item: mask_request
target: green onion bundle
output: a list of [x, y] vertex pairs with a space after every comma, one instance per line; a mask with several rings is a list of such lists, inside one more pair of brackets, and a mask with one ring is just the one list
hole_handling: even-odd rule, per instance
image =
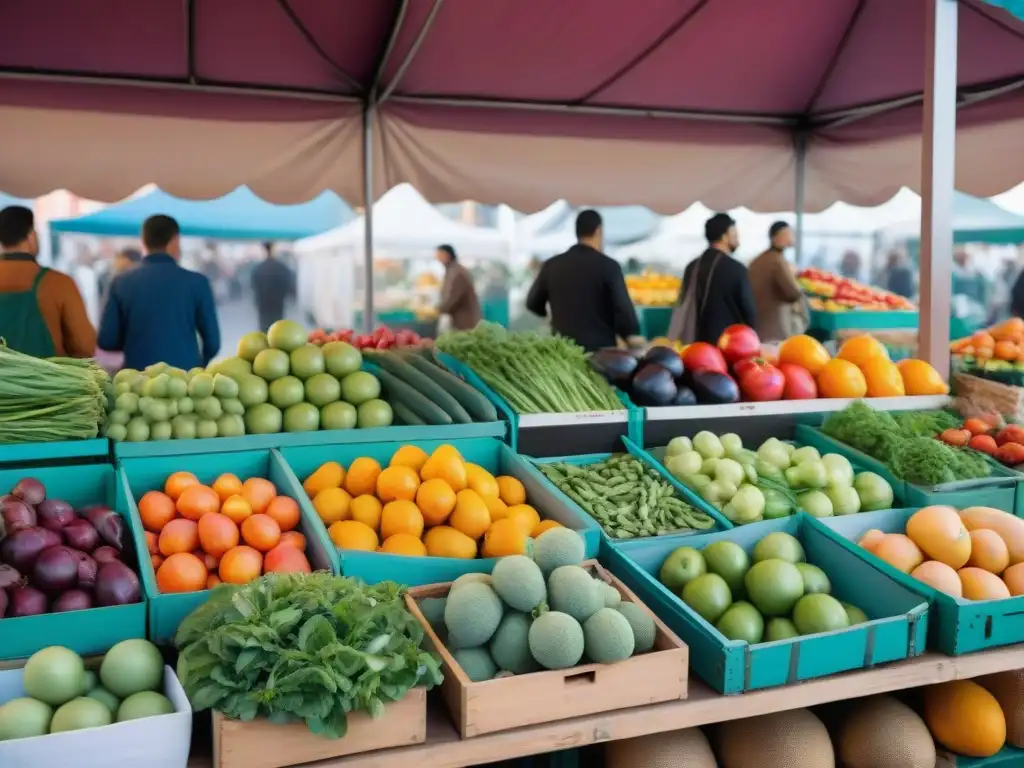
[[111, 383], [108, 374], [93, 361], [58, 357], [46, 359], [32, 357], [15, 351], [0, 342], [0, 443], [46, 442], [96, 437], [105, 420], [107, 400], [106, 390]]

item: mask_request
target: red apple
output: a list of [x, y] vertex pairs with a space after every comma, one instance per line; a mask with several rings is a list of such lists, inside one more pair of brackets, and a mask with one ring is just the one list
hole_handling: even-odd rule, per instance
[[687, 346], [682, 354], [684, 368], [692, 372], [705, 371], [711, 371], [727, 375], [727, 367], [725, 359], [720, 351], [713, 345], [703, 342], [696, 342]]
[[818, 396], [816, 383], [811, 373], [803, 367], [790, 363], [784, 363], [777, 366], [785, 378], [785, 385], [782, 398], [788, 400], [816, 399]]
[[733, 363], [744, 359], [758, 356], [761, 351], [760, 341], [755, 331], [748, 326], [740, 324], [728, 326], [718, 340], [718, 347], [728, 362]]
[[772, 401], [781, 399], [786, 383], [786, 378], [780, 370], [762, 359], [753, 359], [750, 365], [744, 367], [743, 373], [739, 377], [738, 382], [740, 390], [745, 399], [751, 401]]

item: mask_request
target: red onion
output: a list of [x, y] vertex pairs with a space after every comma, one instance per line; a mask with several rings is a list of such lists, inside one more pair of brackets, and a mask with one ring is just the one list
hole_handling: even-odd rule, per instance
[[7, 609], [9, 601], [7, 593], [5, 589], [0, 589], [0, 619], [4, 618], [6, 614]]
[[123, 605], [140, 602], [141, 598], [141, 589], [138, 577], [129, 567], [118, 561], [103, 564], [100, 568], [97, 577], [94, 593], [96, 605], [107, 606]]
[[86, 552], [92, 552], [99, 543], [99, 534], [88, 520], [80, 519], [74, 519], [62, 528], [61, 533], [66, 543], [73, 548]]
[[0, 565], [0, 591], [18, 585], [22, 579], [21, 575], [14, 567], [7, 565]]
[[4, 532], [9, 536], [27, 528], [36, 527], [37, 517], [35, 510], [17, 497], [6, 495], [0, 499], [0, 533]]
[[61, 544], [60, 536], [54, 532], [43, 528], [34, 527], [25, 529], [7, 537], [0, 544], [0, 560], [13, 567], [23, 574], [27, 574], [32, 568], [39, 554], [44, 550]]
[[115, 512], [108, 507], [98, 505], [88, 508], [87, 518], [97, 531], [105, 543], [113, 547], [119, 552], [124, 550], [126, 539], [126, 530], [123, 519]]
[[35, 506], [46, 500], [46, 490], [42, 483], [36, 479], [32, 478], [24, 478], [15, 485], [10, 494], [20, 499], [31, 506]]
[[61, 594], [53, 603], [51, 607], [51, 612], [55, 613], [69, 611], [89, 609], [93, 607], [93, 600], [91, 595], [86, 591], [79, 589], [71, 589]]
[[78, 574], [79, 560], [74, 551], [66, 547], [57, 546], [48, 548], [39, 554], [33, 566], [31, 580], [33, 585], [45, 592], [58, 593], [74, 587], [78, 581]]
[[[99, 565], [94, 559], [87, 554], [79, 552], [81, 556], [78, 561], [77, 578], [77, 583], [79, 587], [89, 589], [94, 587], [98, 572]], [[77, 550], [71, 550], [73, 553]]]
[[17, 587], [9, 590], [8, 594], [10, 603], [8, 607], [8, 615], [12, 618], [39, 615], [47, 612], [47, 600], [45, 594], [39, 590], [32, 587]]
[[112, 547], [108, 546], [102, 546], [95, 549], [92, 553], [92, 557], [100, 564], [117, 561], [120, 561], [120, 553]]
[[58, 531], [75, 519], [75, 514], [72, 506], [63, 500], [53, 499], [47, 499], [37, 505], [36, 510], [39, 526], [52, 530]]

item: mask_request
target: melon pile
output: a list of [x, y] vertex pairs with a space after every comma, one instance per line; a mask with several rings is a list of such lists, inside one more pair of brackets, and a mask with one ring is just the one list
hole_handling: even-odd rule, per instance
[[1024, 520], [1002, 511], [986, 507], [971, 507], [958, 512], [949, 506], [931, 506], [920, 509], [908, 519], [904, 533], [885, 533], [877, 529], [868, 530], [857, 543], [890, 565], [939, 591], [955, 597], [975, 601], [998, 599], [1024, 594]]

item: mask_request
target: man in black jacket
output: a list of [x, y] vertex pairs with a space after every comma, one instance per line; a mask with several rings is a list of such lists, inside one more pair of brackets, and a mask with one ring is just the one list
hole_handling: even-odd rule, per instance
[[620, 264], [602, 253], [602, 218], [596, 210], [584, 210], [576, 217], [577, 244], [564, 253], [554, 257], [544, 263], [526, 298], [526, 308], [541, 318], [549, 314], [552, 328], [555, 332], [573, 339], [588, 351], [615, 346], [617, 337], [634, 342], [640, 331], [636, 312], [628, 293]]
[[695, 279], [697, 307], [703, 310], [698, 312], [696, 340], [716, 344], [724, 329], [733, 324], [744, 324], [756, 329], [757, 321], [756, 310], [746, 266], [732, 257], [739, 244], [735, 222], [728, 214], [718, 213], [711, 217], [705, 224], [705, 234], [709, 247], [701, 256], [686, 267], [683, 278], [683, 290]]

